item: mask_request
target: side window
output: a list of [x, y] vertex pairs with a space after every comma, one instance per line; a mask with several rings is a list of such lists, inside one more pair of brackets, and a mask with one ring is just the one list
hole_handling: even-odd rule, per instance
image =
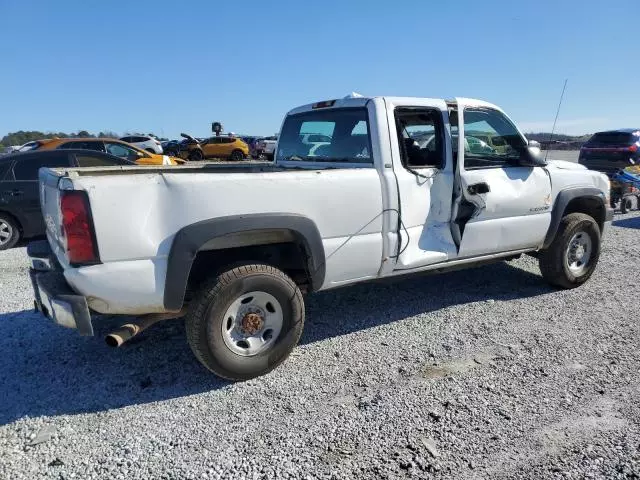
[[122, 144], [116, 143], [105, 142], [107, 153], [118, 157], [130, 159], [135, 159], [139, 156], [137, 151], [127, 146]]
[[58, 149], [78, 149], [100, 151], [104, 151], [102, 142], [98, 141], [76, 141], [72, 142], [68, 142], [63, 144], [58, 147]]
[[423, 168], [428, 167], [442, 168], [445, 163], [444, 140], [444, 129], [441, 112], [435, 109], [417, 108], [397, 108], [395, 114], [398, 133], [399, 145], [403, 166], [411, 168]]
[[70, 165], [67, 153], [60, 152], [60, 154], [54, 155], [32, 155], [21, 158], [16, 161], [13, 170], [15, 180], [20, 181], [38, 181], [38, 172], [41, 167], [53, 168], [60, 167], [68, 167]]
[[223, 142], [223, 143], [228, 144], [234, 143], [236, 139], [232, 137], [224, 137]]
[[[495, 110], [479, 108], [464, 109], [464, 169], [497, 168], [509, 166], [517, 166], [522, 153], [526, 146], [525, 140], [519, 133], [514, 125], [500, 112]], [[457, 144], [457, 134], [453, 139]]]
[[124, 137], [120, 138], [121, 141], [129, 143], [133, 143], [135, 141], [134, 138], [135, 137], [128, 137]]
[[10, 169], [11, 165], [11, 161], [4, 161], [0, 163], [0, 182], [4, 181], [8, 181], [12, 180], [9, 178], [5, 178], [5, 176], [10, 177], [6, 175], [8, 174], [7, 173]]
[[126, 160], [121, 158], [115, 159], [115, 158], [87, 152], [88, 153], [79, 153], [75, 155], [76, 162], [79, 167], [97, 167], [119, 165], [130, 165], [131, 163]]

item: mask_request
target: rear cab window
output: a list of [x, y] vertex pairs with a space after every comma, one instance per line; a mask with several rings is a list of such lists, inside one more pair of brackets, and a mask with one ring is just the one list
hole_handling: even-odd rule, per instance
[[[311, 111], [288, 116], [284, 123], [278, 143], [277, 162], [303, 162], [365, 165], [373, 163], [367, 109], [363, 108], [341, 108]], [[308, 141], [313, 138], [323, 140], [316, 142]]]

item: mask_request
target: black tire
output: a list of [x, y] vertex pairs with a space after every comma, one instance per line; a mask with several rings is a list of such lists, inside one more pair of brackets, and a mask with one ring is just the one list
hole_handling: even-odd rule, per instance
[[[286, 359], [297, 344], [303, 329], [305, 314], [304, 303], [300, 289], [285, 273], [273, 267], [262, 264], [245, 264], [222, 273], [206, 283], [192, 301], [189, 312], [186, 317], [186, 330], [188, 342], [196, 358], [209, 370], [218, 376], [233, 381], [247, 380], [270, 372]], [[268, 348], [252, 356], [243, 356], [233, 351], [225, 342], [222, 331], [232, 318], [226, 318], [228, 309], [244, 295], [253, 291], [264, 292], [278, 300], [282, 315], [282, 327], [278, 336]], [[233, 322], [238, 322], [239, 314]]]
[[625, 196], [621, 198], [620, 206], [620, 210], [622, 214], [625, 214], [633, 208], [633, 204], [632, 200], [630, 196]]
[[189, 160], [192, 161], [202, 161], [204, 158], [202, 151], [198, 150], [193, 150], [189, 155]]
[[266, 157], [268, 161], [273, 161], [274, 159], [274, 154], [265, 154]]
[[[569, 289], [580, 286], [590, 278], [597, 265], [601, 248], [601, 236], [599, 227], [593, 218], [588, 215], [580, 213], [571, 213], [562, 219], [555, 237], [550, 246], [539, 254], [539, 264], [543, 278], [552, 285], [560, 288]], [[581, 271], [577, 272], [570, 270], [568, 259], [572, 246], [571, 241], [581, 233], [589, 237], [591, 248], [589, 257], [583, 265], [579, 267]]]
[[230, 158], [230, 160], [233, 161], [240, 161], [244, 160], [244, 155], [242, 151], [240, 150], [235, 150], [231, 153]]
[[16, 221], [10, 216], [0, 212], [0, 251], [12, 248], [20, 239], [21, 234]]

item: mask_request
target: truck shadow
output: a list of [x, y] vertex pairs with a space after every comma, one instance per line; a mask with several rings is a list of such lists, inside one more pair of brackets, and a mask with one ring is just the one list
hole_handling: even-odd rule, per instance
[[[59, 415], [101, 411], [181, 397], [228, 387], [229, 383], [210, 374], [194, 358], [186, 341], [183, 321], [169, 321], [158, 324], [122, 348], [114, 350], [104, 344], [102, 336], [108, 329], [122, 323], [122, 319], [107, 319], [95, 337], [80, 337], [73, 331], [56, 326], [39, 315], [29, 311], [0, 314], [0, 385], [0, 426], [26, 416]], [[389, 323], [418, 314], [426, 313], [453, 305], [492, 299], [503, 300], [541, 295], [551, 291], [540, 277], [506, 263], [502, 263], [480, 268], [455, 272], [432, 277], [417, 277], [392, 283], [373, 283], [321, 293], [307, 297], [307, 324], [301, 341], [303, 345]]]
[[637, 217], [633, 217], [622, 219], [613, 220], [612, 224], [613, 226], [627, 228], [640, 229], [640, 216], [635, 216]]

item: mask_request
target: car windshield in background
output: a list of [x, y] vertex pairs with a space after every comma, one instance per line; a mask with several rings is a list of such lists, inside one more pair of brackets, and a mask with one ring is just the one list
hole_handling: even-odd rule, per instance
[[318, 110], [289, 116], [285, 121], [278, 144], [277, 161], [295, 161], [349, 163], [372, 163], [367, 111], [365, 108], [350, 108], [348, 109], [338, 109]]
[[599, 144], [600, 145], [629, 145], [636, 142], [639, 139], [631, 133], [625, 132], [604, 132], [600, 133], [596, 133], [588, 142], [588, 144], [593, 145]]

